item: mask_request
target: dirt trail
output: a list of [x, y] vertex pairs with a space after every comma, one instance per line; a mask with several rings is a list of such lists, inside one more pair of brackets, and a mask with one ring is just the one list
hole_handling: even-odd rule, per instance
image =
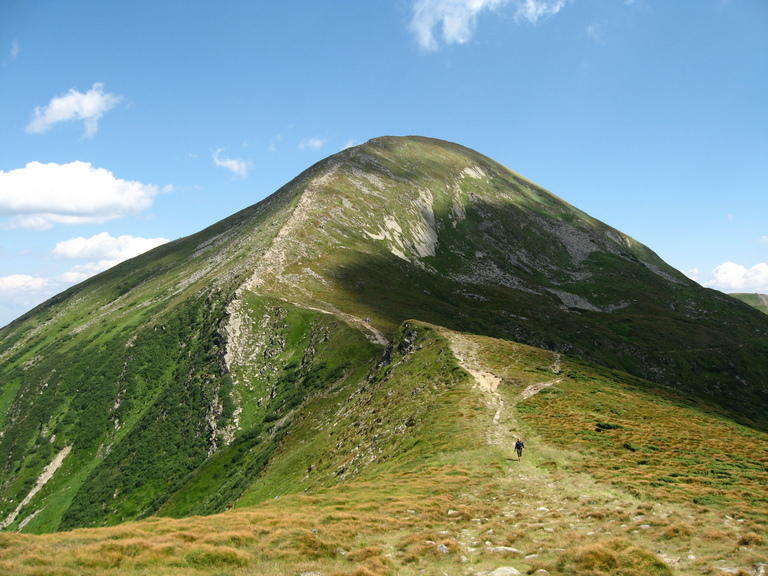
[[561, 382], [563, 380], [559, 378], [544, 382], [540, 382], [529, 385], [521, 394], [521, 399], [527, 399], [536, 394], [544, 389], [553, 385]]
[[386, 346], [389, 344], [389, 340], [384, 335], [384, 334], [372, 326], [371, 323], [361, 318], [339, 311], [332, 306], [328, 305], [332, 310], [324, 309], [297, 303], [292, 303], [294, 306], [319, 312], [339, 317], [350, 326], [361, 331], [368, 340], [375, 344]]
[[501, 378], [488, 371], [478, 357], [478, 345], [469, 338], [457, 333], [450, 332], [445, 334], [449, 339], [453, 353], [461, 367], [471, 374], [475, 380], [475, 387], [480, 389], [485, 395], [486, 402], [490, 408], [494, 410], [493, 425], [488, 431], [487, 441], [492, 444], [501, 445], [508, 444], [510, 440], [509, 435], [500, 425], [502, 418], [514, 420], [514, 416], [507, 412], [505, 403], [498, 391], [498, 387], [501, 383]]
[[[511, 434], [504, 429], [508, 423], [517, 429], [518, 425], [513, 411], [509, 410], [498, 389], [502, 381], [500, 377], [487, 370], [487, 367], [478, 356], [478, 345], [471, 338], [458, 333], [446, 332], [445, 334], [449, 339], [452, 350], [460, 366], [472, 375], [476, 382], [475, 386], [485, 393], [486, 401], [490, 408], [494, 409], [493, 427], [488, 434], [489, 443], [500, 445], [507, 445], [512, 441]], [[552, 380], [532, 384], [522, 391], [517, 401], [527, 399], [548, 387], [561, 382], [561, 377]], [[555, 374], [560, 374], [560, 355], [556, 354], [552, 369]], [[505, 427], [499, 426], [503, 418], [505, 422]]]
[[[514, 540], [497, 538], [496, 530], [486, 518], [472, 519], [476, 525], [463, 528], [456, 538], [467, 558], [498, 558], [495, 566], [534, 567], [541, 560], [555, 561], [565, 548], [603, 542], [617, 537], [626, 539], [652, 553], [679, 576], [690, 576], [712, 572], [736, 574], [768, 574], [768, 564], [756, 562], [749, 547], [729, 548], [729, 542], [737, 542], [739, 535], [751, 530], [743, 519], [736, 519], [716, 509], [707, 512], [684, 503], [652, 502], [607, 483], [602, 483], [585, 472], [576, 472], [568, 465], [580, 456], [546, 444], [531, 431], [532, 449], [519, 462], [513, 452], [515, 430], [523, 429], [516, 417], [516, 404], [562, 381], [560, 356], [556, 355], [550, 367], [556, 378], [532, 384], [515, 396], [505, 394], [506, 402], [498, 388], [502, 381], [483, 360], [484, 348], [473, 337], [446, 331], [442, 332], [449, 342], [459, 365], [472, 375], [488, 406], [494, 413], [493, 422], [485, 425], [487, 443], [499, 446], [505, 471], [494, 494], [471, 491], [465, 496], [483, 500], [488, 507], [495, 507], [503, 518], [501, 522], [514, 536]], [[710, 530], [724, 535], [723, 543], [687, 536], [669, 536], [682, 526], [694, 533]], [[488, 571], [473, 574], [492, 574]]]

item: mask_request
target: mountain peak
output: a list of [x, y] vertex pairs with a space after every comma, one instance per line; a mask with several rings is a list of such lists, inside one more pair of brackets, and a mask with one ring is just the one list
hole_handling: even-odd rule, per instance
[[[52, 485], [24, 505], [35, 506], [48, 497], [44, 511], [33, 517], [22, 510], [8, 522], [12, 530], [24, 522], [33, 532], [117, 522], [156, 513], [197, 514], [223, 510], [263, 474], [309, 401], [326, 402], [342, 387], [358, 414], [397, 367], [400, 379], [461, 380], [435, 339], [419, 339], [430, 327], [538, 347], [547, 358], [571, 357], [600, 366], [590, 372], [620, 370], [639, 386], [663, 385], [755, 427], [765, 429], [768, 317], [732, 298], [701, 287], [666, 264], [649, 249], [482, 154], [456, 144], [427, 138], [386, 136], [343, 151], [315, 164], [263, 201], [201, 231], [129, 260], [61, 294], [0, 331], [0, 380], [3, 384], [0, 424], [0, 484], [12, 498], [0, 499], [0, 512], [8, 519], [44, 468], [59, 454], [66, 455]], [[383, 401], [392, 414], [370, 414], [370, 421], [390, 422], [399, 433], [419, 423], [404, 399]], [[323, 478], [345, 478], [345, 471], [325, 470]], [[302, 462], [300, 451], [279, 462]], [[354, 457], [375, 463], [374, 452]]]
[[[564, 282], [570, 277], [584, 279], [595, 274], [583, 266], [594, 252], [607, 252], [643, 265], [650, 271], [676, 284], [686, 280], [643, 246], [622, 233], [595, 220], [559, 198], [498, 163], [462, 146], [425, 137], [380, 137], [341, 152], [321, 162], [303, 174], [292, 186], [298, 198], [292, 213], [276, 237], [267, 256], [255, 270], [250, 285], [281, 284], [281, 291], [312, 282], [311, 277], [322, 283], [333, 282], [335, 262], [353, 254], [387, 259], [393, 256], [420, 269], [468, 283], [483, 279], [511, 288], [540, 292], [542, 276], [549, 280], [557, 294], [568, 294]], [[589, 304], [583, 297], [565, 296], [568, 302], [578, 300], [588, 309], [601, 309], [605, 304]], [[608, 307], [622, 305], [613, 301]]]

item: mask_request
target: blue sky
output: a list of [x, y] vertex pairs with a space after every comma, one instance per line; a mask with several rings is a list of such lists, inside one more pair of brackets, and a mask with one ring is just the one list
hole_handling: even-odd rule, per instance
[[727, 292], [768, 292], [768, 2], [761, 0], [423, 0], [333, 1], [137, 0], [132, 2], [4, 0], [0, 3], [0, 326], [76, 282], [164, 241], [188, 235], [266, 197], [313, 163], [348, 146], [379, 136], [419, 134], [458, 142], [496, 159], [581, 209], [646, 244], [669, 263], [703, 284]]

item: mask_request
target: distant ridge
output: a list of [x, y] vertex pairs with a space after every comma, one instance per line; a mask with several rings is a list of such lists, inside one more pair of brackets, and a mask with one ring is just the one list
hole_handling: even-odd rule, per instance
[[756, 293], [733, 293], [732, 296], [746, 303], [764, 313], [768, 314], [768, 295]]

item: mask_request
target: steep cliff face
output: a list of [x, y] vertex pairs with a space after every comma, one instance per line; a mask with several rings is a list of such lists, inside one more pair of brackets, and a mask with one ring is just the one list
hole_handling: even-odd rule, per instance
[[[660, 260], [652, 251], [488, 158], [456, 144], [419, 137], [383, 137], [341, 152], [314, 165], [267, 199], [192, 236], [178, 240], [118, 266], [63, 293], [0, 331], [0, 523], [33, 531], [115, 523], [156, 513], [179, 515], [219, 511], [248, 490], [270, 464], [305, 403], [339, 394], [336, 402], [345, 402], [354, 389], [375, 384], [383, 352], [411, 318], [457, 331], [517, 341], [594, 361], [705, 399], [763, 426], [768, 375], [768, 318], [734, 299], [698, 286]], [[32, 494], [45, 467], [59, 463], [51, 478]]]

